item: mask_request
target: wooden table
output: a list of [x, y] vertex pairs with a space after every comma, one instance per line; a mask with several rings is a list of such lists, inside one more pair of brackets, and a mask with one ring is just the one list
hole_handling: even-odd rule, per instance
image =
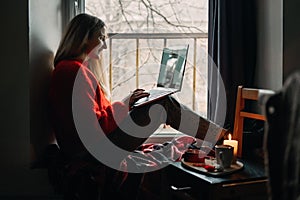
[[183, 167], [180, 162], [173, 162], [163, 170], [163, 179], [162, 184], [163, 186], [162, 199], [186, 199], [184, 200], [193, 199], [212, 199], [231, 200], [238, 199], [242, 200], [253, 199], [257, 200], [264, 199], [268, 199], [267, 190], [267, 177], [266, 177], [263, 164], [252, 161], [240, 160], [244, 165], [244, 168], [234, 173], [218, 177], [214, 177], [202, 174]]

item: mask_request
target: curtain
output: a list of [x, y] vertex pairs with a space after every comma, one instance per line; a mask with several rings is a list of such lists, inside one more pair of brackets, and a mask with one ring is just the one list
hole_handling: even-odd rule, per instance
[[238, 0], [209, 0], [209, 19], [208, 42], [208, 51], [209, 57], [208, 64], [208, 118], [213, 121], [227, 128], [232, 130], [234, 121], [235, 103], [237, 88], [238, 85], [243, 85], [249, 87], [255, 87], [254, 79], [256, 64], [256, 0], [250, 0], [244, 1]]

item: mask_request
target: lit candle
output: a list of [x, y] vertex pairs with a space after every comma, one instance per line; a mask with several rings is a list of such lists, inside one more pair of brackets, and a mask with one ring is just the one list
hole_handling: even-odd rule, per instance
[[238, 146], [238, 141], [236, 140], [232, 140], [231, 138], [231, 134], [228, 135], [228, 140], [224, 140], [223, 143], [225, 145], [229, 145], [233, 147], [234, 147], [234, 154], [233, 163], [236, 163], [237, 156]]

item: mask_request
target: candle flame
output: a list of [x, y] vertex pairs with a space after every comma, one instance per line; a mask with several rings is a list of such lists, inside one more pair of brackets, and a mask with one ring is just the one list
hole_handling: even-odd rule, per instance
[[231, 134], [229, 134], [228, 137], [229, 140], [231, 140]]

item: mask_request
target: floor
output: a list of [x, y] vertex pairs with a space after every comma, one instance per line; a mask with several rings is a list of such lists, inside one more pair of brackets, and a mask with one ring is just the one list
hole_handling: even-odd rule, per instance
[[16, 197], [8, 196], [0, 196], [0, 200], [63, 200], [63, 197], [59, 195], [55, 196], [48, 197], [44, 196], [14, 196]]

